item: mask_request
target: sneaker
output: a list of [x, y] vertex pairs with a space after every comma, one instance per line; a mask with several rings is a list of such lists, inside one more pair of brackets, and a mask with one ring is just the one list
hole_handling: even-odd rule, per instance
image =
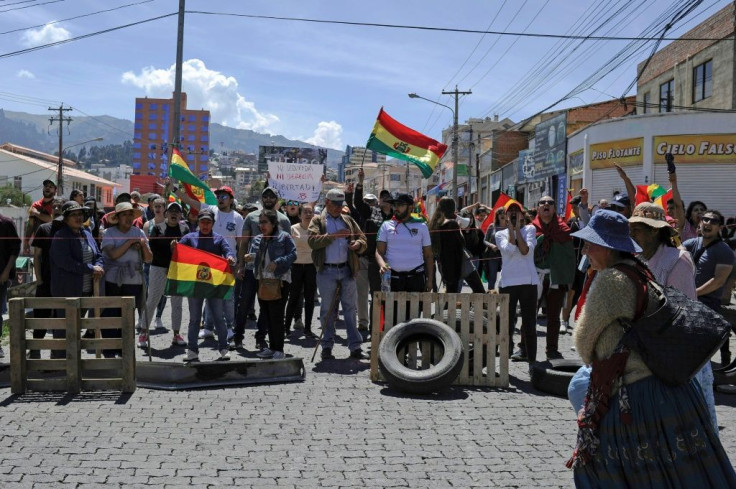
[[321, 359], [324, 360], [335, 359], [334, 355], [332, 353], [332, 348], [323, 348], [321, 354]]
[[268, 343], [264, 340], [266, 339], [256, 339], [256, 349], [260, 351], [268, 348]]
[[268, 348], [264, 348], [264, 349], [256, 354], [257, 357], [264, 359], [272, 358], [274, 356], [275, 352]]
[[277, 351], [273, 354], [272, 358], [275, 359], [284, 359], [285, 357], [285, 356], [284, 352]]
[[546, 356], [548, 360], [555, 360], [562, 359], [564, 358], [562, 354], [557, 350], [547, 352]]
[[237, 340], [231, 339], [228, 344], [228, 346], [231, 351], [239, 349], [243, 349], [243, 344], [242, 340]]
[[187, 350], [187, 352], [186, 356], [183, 361], [188, 363], [189, 362], [199, 362], [198, 353], [191, 350]]
[[304, 333], [305, 338], [316, 339], [320, 338], [319, 337], [319, 336], [310, 330], [305, 330]]
[[204, 328], [203, 328], [199, 331], [198, 336], [198, 338], [201, 339], [214, 338], [214, 332], [211, 330]]
[[146, 334], [144, 333], [143, 333], [139, 335], [138, 340], [138, 346], [141, 348], [147, 348], [148, 344], [148, 339]]
[[525, 352], [520, 349], [519, 349], [510, 356], [510, 359], [515, 362], [522, 361], [527, 361], [527, 356], [526, 352]]
[[156, 317], [155, 320], [155, 329], [165, 329], [163, 322], [161, 317]]
[[215, 360], [217, 361], [228, 361], [231, 359], [228, 347], [224, 349], [220, 350], [220, 357]]
[[228, 328], [227, 331], [227, 340], [228, 342], [233, 338], [235, 334], [233, 328]]
[[297, 318], [294, 323], [294, 329], [297, 330], [303, 330], [304, 328], [304, 324], [301, 318]]
[[566, 334], [568, 330], [569, 326], [569, 323], [570, 322], [562, 320], [560, 325], [560, 329], [559, 333], [562, 334]]
[[172, 340], [172, 345], [177, 346], [185, 346], [188, 344], [187, 343], [184, 339], [179, 333], [175, 333]]
[[40, 359], [41, 359], [40, 351], [38, 350], [29, 350], [27, 355], [27, 359], [35, 360]]
[[355, 359], [362, 360], [366, 360], [370, 358], [369, 355], [366, 354], [362, 351], [363, 350], [359, 348], [350, 352], [350, 358]]

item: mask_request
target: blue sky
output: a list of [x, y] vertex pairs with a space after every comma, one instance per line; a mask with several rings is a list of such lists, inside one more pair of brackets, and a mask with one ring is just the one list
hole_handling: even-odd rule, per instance
[[[470, 117], [500, 116], [519, 121], [554, 103], [604, 65], [627, 41], [586, 42], [564, 61], [554, 55], [571, 51], [573, 44], [550, 39], [282, 21], [190, 13], [186, 16], [184, 50], [185, 70], [183, 87], [189, 96], [189, 108], [208, 108], [214, 122], [303, 140], [342, 150], [346, 144], [364, 145], [381, 106], [396, 119], [437, 139], [452, 119], [450, 111], [424, 101], [407, 98], [410, 91], [450, 106], [453, 99], [439, 94], [444, 89], [472, 89], [473, 95], [463, 98], [459, 113], [461, 122]], [[133, 120], [136, 96], [169, 97], [173, 89], [177, 20], [175, 16], [44, 49], [13, 56], [3, 54], [176, 12], [177, 0], [0, 0], [0, 63], [3, 80], [0, 90], [0, 108], [45, 114], [47, 107], [63, 103], [78, 110], [70, 115], [108, 115]], [[427, 0], [357, 2], [348, 0], [240, 0], [187, 0], [187, 10], [376, 23], [551, 34], [586, 33], [606, 15], [615, 19], [601, 34], [611, 36], [638, 36], [657, 15], [686, 1], [638, 0], [458, 0], [451, 2]], [[599, 81], [556, 108], [595, 102], [621, 96], [654, 43], [649, 42]], [[707, 0], [669, 33], [674, 38], [731, 2]], [[50, 24], [54, 21], [135, 3], [111, 12]], [[527, 77], [534, 83], [520, 84]]]

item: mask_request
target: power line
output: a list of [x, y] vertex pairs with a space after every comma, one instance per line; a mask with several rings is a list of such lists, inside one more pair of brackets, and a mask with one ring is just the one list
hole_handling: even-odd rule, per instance
[[63, 40], [45, 44], [17, 51], [0, 54], [0, 59], [7, 58], [24, 54], [47, 48], [72, 42], [123, 29], [159, 20], [178, 15], [177, 11], [172, 13], [166, 14], [123, 25], [102, 30]]
[[92, 16], [117, 10], [133, 6], [141, 5], [141, 4], [153, 2], [155, 0], [145, 0], [136, 3], [132, 3], [112, 8], [89, 13], [67, 18], [58, 20], [50, 21], [43, 24], [39, 24], [11, 30], [10, 31], [0, 32], [0, 35], [3, 35], [32, 29], [63, 22], [74, 20], [81, 18]]
[[[536, 38], [569, 39], [576, 39], [588, 41], [604, 40], [609, 41], [658, 41], [660, 37], [637, 37], [615, 36], [591, 36], [573, 35], [494, 31], [467, 29], [408, 25], [359, 22], [291, 17], [284, 17], [234, 13], [187, 10], [186, 14], [192, 14], [241, 17], [268, 20], [278, 20], [298, 22], [371, 27], [417, 30], [478, 34], [493, 34], [501, 36], [512, 36]], [[686, 41], [699, 41], [720, 40], [720, 38], [687, 38]], [[664, 38], [660, 40], [674, 41], [681, 38]]]
[[13, 8], [4, 10], [0, 10], [0, 13], [2, 13], [14, 11], [24, 9], [41, 6], [65, 1], [66, 0], [52, 0], [43, 3], [18, 7]]

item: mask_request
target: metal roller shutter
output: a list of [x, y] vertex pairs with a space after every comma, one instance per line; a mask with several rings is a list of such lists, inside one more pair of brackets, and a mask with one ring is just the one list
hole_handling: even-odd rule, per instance
[[[730, 164], [689, 164], [677, 166], [678, 185], [685, 207], [693, 200], [703, 201], [710, 208], [717, 209], [726, 217], [736, 216], [736, 165]], [[666, 165], [655, 165], [655, 182], [667, 189], [670, 187]]]
[[[589, 201], [591, 205], [597, 204], [600, 199], [612, 200], [613, 192], [617, 190], [622, 193], [627, 193], [624, 181], [619, 176], [616, 168], [601, 169], [593, 170], [592, 175], [592, 185], [589, 189]], [[635, 186], [644, 184], [642, 173], [642, 166], [637, 167], [625, 167], [624, 169], [627, 175]], [[635, 197], [630, 196], [631, 200]]]

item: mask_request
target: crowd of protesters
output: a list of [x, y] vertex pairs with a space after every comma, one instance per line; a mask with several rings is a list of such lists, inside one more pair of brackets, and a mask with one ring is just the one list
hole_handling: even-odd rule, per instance
[[[145, 348], [149, 344], [148, 330], [166, 328], [161, 317], [167, 300], [164, 290], [175, 243], [223, 242], [228, 245], [211, 251], [231, 260], [236, 290], [229, 299], [190, 304], [190, 322], [187, 336], [181, 334], [182, 297], [171, 298], [171, 347], [186, 348], [189, 361], [198, 361], [198, 344], [217, 336], [218, 360], [228, 360], [225, 350], [254, 348], [261, 358], [282, 358], [284, 338], [318, 340], [312, 326], [315, 304], [322, 300], [318, 321], [330, 325], [331, 303], [341, 304], [352, 357], [365, 357], [360, 346], [370, 335], [372, 293], [381, 290], [383, 277], [392, 290], [461, 292], [465, 284], [473, 292], [509, 293], [510, 355], [513, 361], [537, 362], [537, 328], [546, 328], [545, 358], [560, 359], [559, 335], [574, 332], [573, 316], [591, 263], [574, 233], [585, 228], [595, 212], [607, 208], [628, 217], [635, 211], [633, 199], [619, 193], [592, 205], [584, 188], [567, 205], [572, 211], [566, 220], [556, 212], [557, 202], [548, 194], [527, 209], [514, 199], [494, 207], [476, 203], [458, 210], [452, 197], [440, 197], [431, 216], [424, 215], [413, 196], [380, 191], [379, 197], [364, 191], [362, 169], [356, 182], [342, 191], [334, 189], [325, 195], [323, 209], [315, 203], [281, 199], [275, 188], [265, 186], [259, 205], [237, 205], [233, 190], [226, 186], [214, 189], [218, 205], [204, 205], [166, 181], [162, 195], [177, 195], [179, 202], [171, 202], [155, 194], [148, 195], [148, 206], [142, 206], [139, 192], [119, 194], [112, 212], [97, 211], [95, 200], [74, 189], [68, 201], [57, 195], [54, 181], [45, 180], [42, 199], [32, 205], [26, 237], [16, 250], [11, 240], [3, 239], [2, 290], [4, 296], [16, 256], [33, 248], [38, 298], [71, 293], [67, 286], [54, 292], [54, 280], [74, 279], [74, 294], [133, 295], [137, 297], [139, 346]], [[645, 256], [658, 247], [678, 246], [679, 260], [693, 265], [693, 274], [673, 272], [681, 283], [692, 279], [698, 298], [715, 310], [729, 302], [733, 281], [734, 217], [728, 221], [700, 200], [685, 204], [678, 193], [676, 174], [670, 175], [673, 194], [653, 236], [633, 218], [631, 236], [645, 244]], [[272, 278], [281, 283], [279, 299], [262, 299], [258, 290]], [[323, 358], [331, 358], [334, 332], [327, 330], [321, 339]], [[635, 188], [621, 168], [617, 168], [629, 195]], [[246, 327], [256, 328], [252, 346], [246, 343]], [[13, 235], [11, 223], [2, 220], [0, 232]], [[78, 238], [74, 242], [54, 239], [58, 232]], [[727, 342], [721, 353], [721, 362], [731, 362]], [[517, 316], [521, 317], [520, 337], [513, 341]], [[658, 265], [658, 253], [645, 257], [653, 268]], [[38, 310], [38, 317], [54, 316], [58, 311]]]

